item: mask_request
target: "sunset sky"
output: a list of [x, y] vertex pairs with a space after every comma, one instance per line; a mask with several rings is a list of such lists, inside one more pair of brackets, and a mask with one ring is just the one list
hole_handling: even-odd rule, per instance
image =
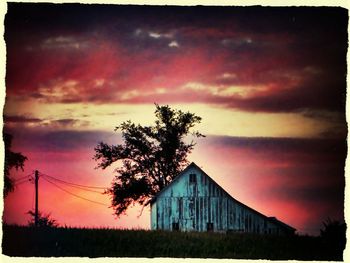
[[[6, 75], [6, 103], [4, 109], [4, 130], [14, 135], [13, 150], [28, 156], [24, 171], [12, 172], [13, 178], [22, 178], [37, 169], [42, 173], [75, 184], [103, 187], [109, 187], [115, 166], [105, 170], [96, 170], [97, 163], [93, 160], [94, 148], [100, 141], [116, 144], [122, 143], [121, 135], [112, 130], [122, 122], [128, 120], [142, 124], [151, 124], [154, 120], [154, 103], [192, 112], [202, 117], [202, 123], [195, 127], [207, 137], [197, 140], [196, 148], [189, 157], [230, 194], [240, 201], [268, 216], [274, 216], [297, 229], [299, 233], [318, 234], [322, 224], [327, 218], [342, 220], [344, 215], [344, 171], [347, 129], [345, 118], [347, 29], [347, 9], [326, 7], [281, 8], [273, 7], [166, 7], [105, 5], [41, 4], [9, 3], [5, 22], [5, 36], [7, 56]], [[106, 226], [124, 228], [149, 228], [150, 218], [148, 207], [139, 218], [140, 209], [137, 205], [121, 218], [115, 218], [108, 195], [90, 192], [53, 181], [47, 182], [43, 176], [39, 181], [39, 210], [48, 213], [62, 225], [73, 226]], [[34, 184], [22, 183], [5, 199], [3, 220], [8, 223], [26, 224], [29, 218], [26, 212], [34, 207]], [[101, 204], [89, 202], [76, 196], [96, 201]]]

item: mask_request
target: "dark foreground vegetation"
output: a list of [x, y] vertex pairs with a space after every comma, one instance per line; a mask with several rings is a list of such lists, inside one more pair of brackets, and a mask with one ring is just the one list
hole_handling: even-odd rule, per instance
[[10, 256], [63, 257], [71, 256], [82, 257], [149, 257], [214, 258], [257, 259], [267, 259], [286, 260], [290, 259], [303, 260], [342, 260], [343, 245], [321, 237], [301, 236], [282, 237], [247, 234], [184, 233], [180, 232], [172, 232], [137, 230], [96, 229], [74, 228], [40, 228], [3, 225], [3, 240], [2, 244], [3, 254]]

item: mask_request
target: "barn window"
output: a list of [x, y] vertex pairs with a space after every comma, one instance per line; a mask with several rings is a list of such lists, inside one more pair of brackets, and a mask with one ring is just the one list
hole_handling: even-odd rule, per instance
[[193, 174], [193, 173], [189, 175], [190, 177], [189, 178], [189, 182], [192, 183], [196, 183], [196, 174]]
[[208, 232], [212, 232], [213, 230], [213, 223], [212, 222], [208, 222], [207, 225], [207, 230]]
[[174, 231], [178, 231], [179, 229], [179, 223], [172, 223], [172, 230]]

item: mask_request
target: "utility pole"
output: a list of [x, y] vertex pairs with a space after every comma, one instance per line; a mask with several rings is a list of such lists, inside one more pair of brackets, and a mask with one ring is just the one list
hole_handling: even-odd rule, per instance
[[35, 227], [39, 226], [38, 225], [38, 184], [39, 174], [38, 170], [35, 170]]

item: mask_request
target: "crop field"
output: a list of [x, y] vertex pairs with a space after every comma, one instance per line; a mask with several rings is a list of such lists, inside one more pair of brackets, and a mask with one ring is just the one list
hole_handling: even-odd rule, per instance
[[15, 226], [3, 225], [2, 253], [9, 256], [33, 257], [65, 257], [69, 256], [82, 257], [145, 257], [149, 258], [158, 257], [189, 258], [222, 258], [245, 259], [262, 259], [285, 260], [293, 259], [300, 260], [342, 260], [343, 249], [338, 246], [331, 245], [320, 237], [302, 236], [280, 237], [280, 236], [231, 233], [227, 234], [183, 232], [150, 231], [144, 230], [129, 230], [74, 228], [37, 228], [21, 226]]

